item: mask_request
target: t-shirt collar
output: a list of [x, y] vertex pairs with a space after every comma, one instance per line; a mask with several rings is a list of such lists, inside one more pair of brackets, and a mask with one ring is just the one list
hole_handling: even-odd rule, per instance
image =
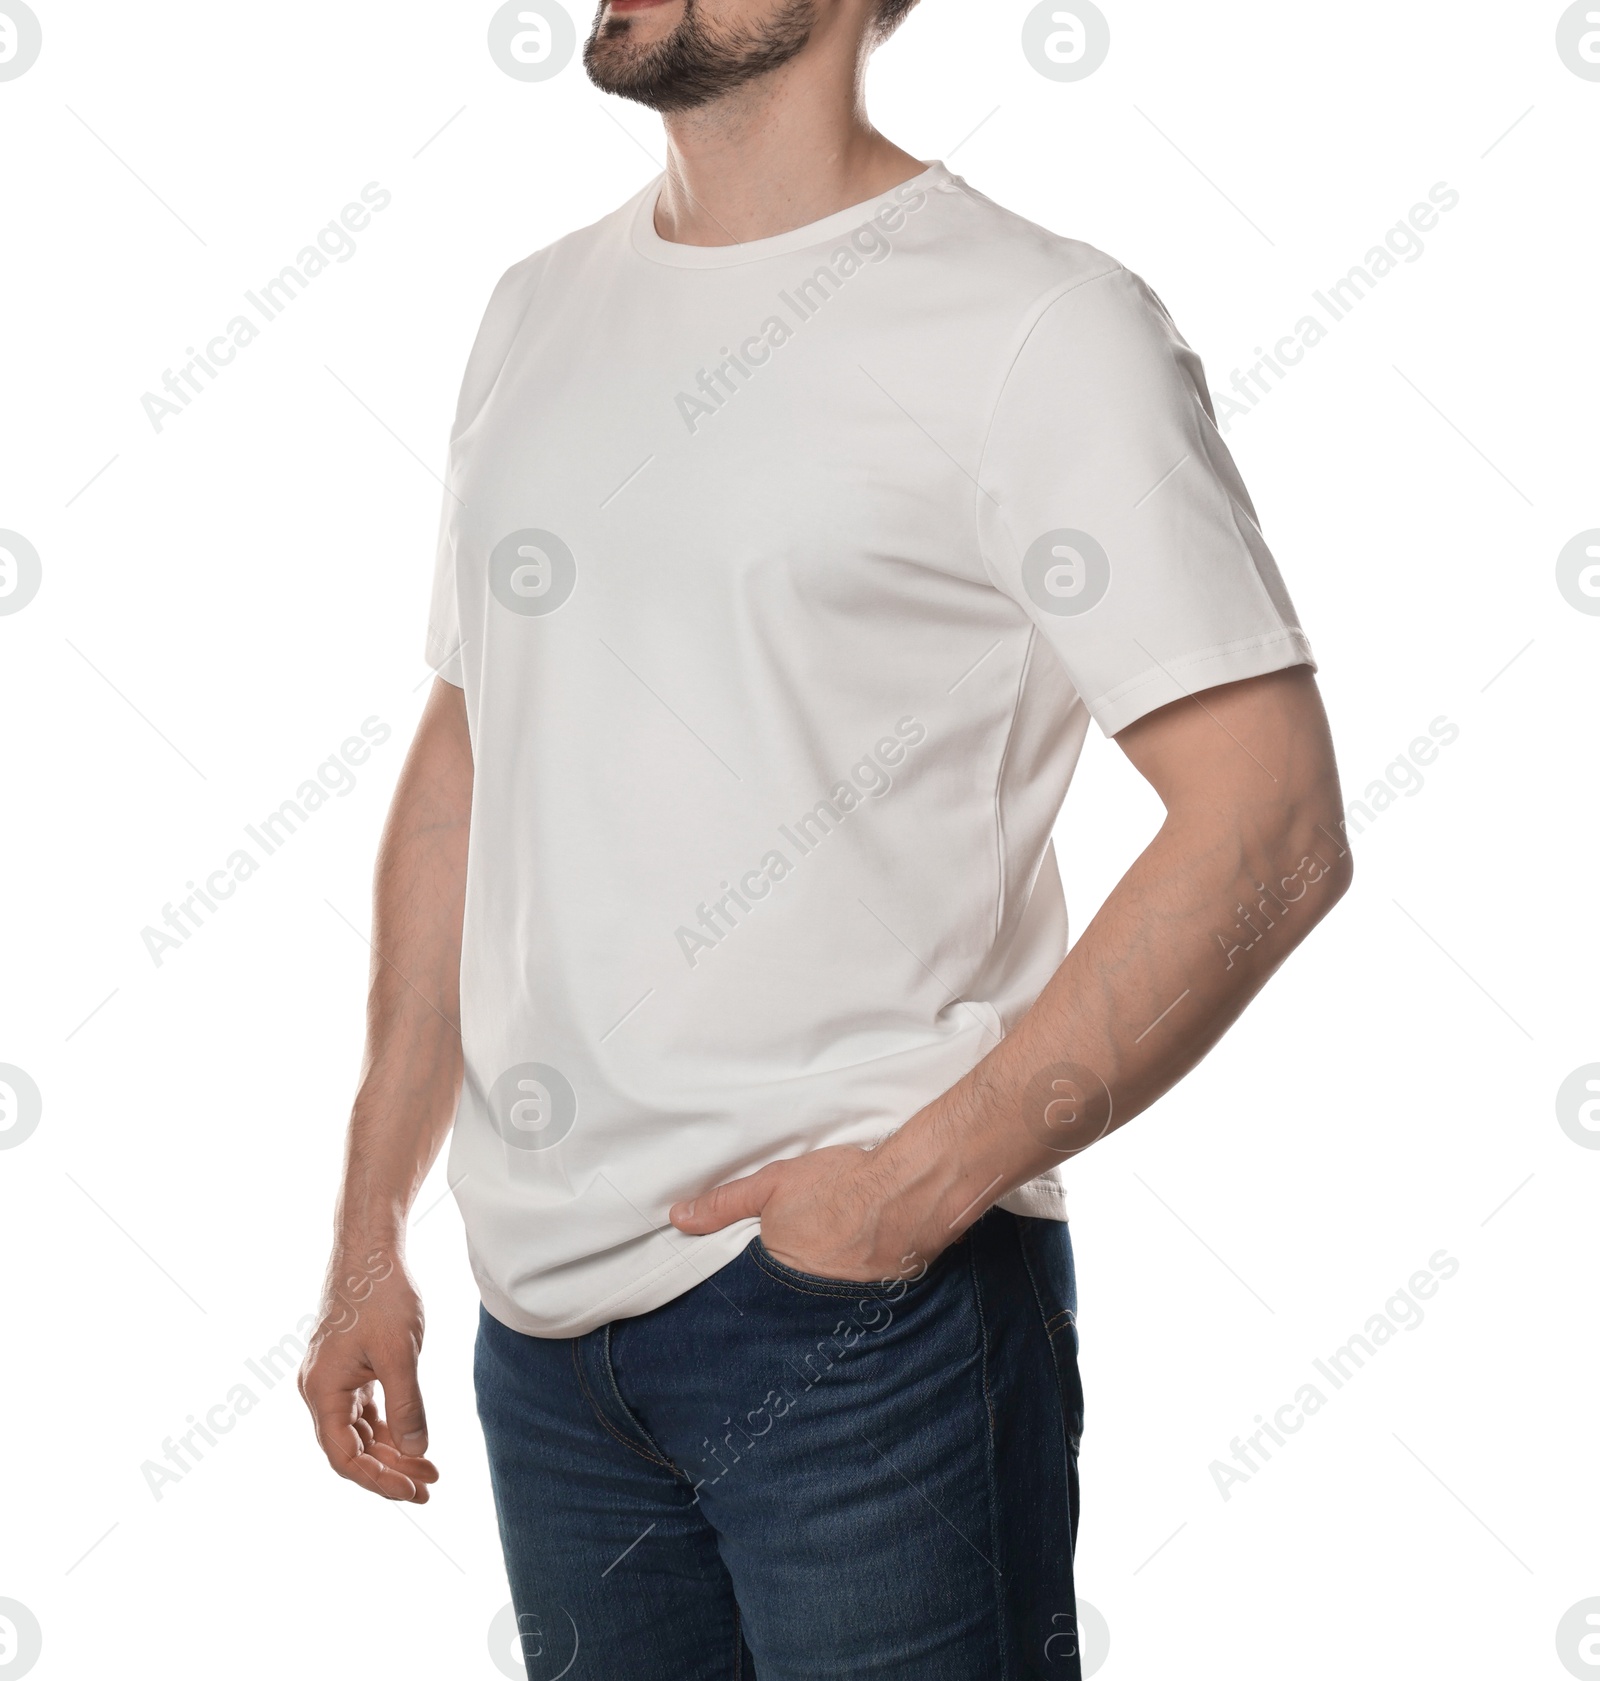
[[897, 196], [916, 190], [934, 190], [953, 181], [942, 162], [934, 161], [920, 173], [884, 193], [806, 225], [763, 239], [723, 246], [699, 246], [663, 240], [654, 228], [654, 211], [666, 176], [657, 176], [636, 199], [631, 232], [634, 251], [651, 261], [671, 266], [702, 269], [721, 268], [756, 262], [822, 244], [853, 231], [884, 207], [897, 202]]

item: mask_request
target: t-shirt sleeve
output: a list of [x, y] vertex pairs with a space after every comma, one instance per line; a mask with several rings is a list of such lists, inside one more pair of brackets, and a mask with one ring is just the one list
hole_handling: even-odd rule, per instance
[[1043, 306], [1006, 376], [992, 417], [979, 475], [978, 520], [985, 565], [994, 582], [1017, 601], [1054, 648], [1078, 692], [1105, 733], [1114, 734], [1151, 710], [1206, 688], [1314, 661], [1242, 480], [1217, 429], [1200, 362], [1151, 290], [1134, 274], [1118, 266], [1066, 290]]
[[450, 436], [435, 553], [431, 596], [425, 643], [425, 660], [437, 675], [459, 687], [465, 683], [462, 661], [463, 639], [456, 576], [457, 515], [463, 505], [457, 484], [457, 441], [478, 415], [498, 379], [542, 274], [546, 253], [541, 252], [513, 266], [501, 278], [493, 291], [467, 361]]
[[448, 487], [453, 463], [447, 459], [446, 478], [436, 543], [431, 595], [425, 645], [425, 661], [435, 674], [458, 687], [463, 687], [465, 682], [461, 656], [462, 642], [455, 576], [455, 536], [453, 516], [454, 495]]

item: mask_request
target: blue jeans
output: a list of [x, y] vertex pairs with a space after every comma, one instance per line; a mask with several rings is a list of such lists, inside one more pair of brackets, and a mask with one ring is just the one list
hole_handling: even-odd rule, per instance
[[757, 1239], [717, 1274], [660, 1308], [571, 1339], [531, 1338], [482, 1315], [474, 1371], [504, 1549], [529, 1681], [1017, 1681], [1079, 1681], [1072, 1558], [1078, 1515], [1077, 1451], [1082, 1425], [1072, 1254], [1066, 1225], [992, 1210], [916, 1280], [870, 1286], [808, 1275], [778, 1263]]

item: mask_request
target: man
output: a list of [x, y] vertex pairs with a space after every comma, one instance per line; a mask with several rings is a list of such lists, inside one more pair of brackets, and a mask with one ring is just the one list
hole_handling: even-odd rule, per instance
[[[623, 209], [512, 267], [491, 299], [467, 368], [453, 435], [428, 648], [438, 675], [398, 787], [378, 862], [368, 1047], [351, 1129], [324, 1315], [301, 1380], [333, 1469], [389, 1499], [423, 1501], [434, 1477], [416, 1374], [423, 1313], [401, 1258], [407, 1210], [454, 1120], [450, 1169], [483, 1302], [476, 1375], [505, 1552], [530, 1677], [975, 1680], [1079, 1673], [1072, 1575], [1081, 1404], [1063, 1171], [1074, 1154], [1145, 1108], [1196, 1063], [1349, 883], [1334, 762], [1306, 642], [1211, 413], [1199, 365], [1147, 285], [1099, 251], [1027, 224], [872, 130], [860, 99], [865, 60], [914, 0], [608, 0], [585, 52], [595, 82], [665, 113], [669, 168]], [[1071, 950], [1050, 833], [1092, 715], [1162, 797], [1167, 819]]]

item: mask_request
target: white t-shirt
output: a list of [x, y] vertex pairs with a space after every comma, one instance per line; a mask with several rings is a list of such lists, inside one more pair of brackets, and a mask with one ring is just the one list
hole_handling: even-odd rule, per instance
[[[879, 1141], [973, 1066], [1024, 1013], [1065, 955], [1068, 924], [1050, 836], [1091, 717], [1109, 734], [1184, 694], [1312, 660], [1244, 487], [1214, 425], [1201, 367], [1149, 287], [1107, 255], [1018, 219], [936, 164], [884, 197], [775, 237], [718, 249], [663, 242], [652, 225], [659, 180], [610, 216], [513, 266], [495, 290], [470, 357], [452, 439], [427, 650], [430, 664], [464, 691], [475, 761], [462, 974], [465, 1086], [448, 1165], [486, 1307], [509, 1327], [562, 1337], [668, 1302], [738, 1254], [757, 1223], [690, 1238], [667, 1224], [672, 1202], [814, 1147]], [[1059, 1170], [1005, 1199], [1016, 1212], [1065, 1217]]]

